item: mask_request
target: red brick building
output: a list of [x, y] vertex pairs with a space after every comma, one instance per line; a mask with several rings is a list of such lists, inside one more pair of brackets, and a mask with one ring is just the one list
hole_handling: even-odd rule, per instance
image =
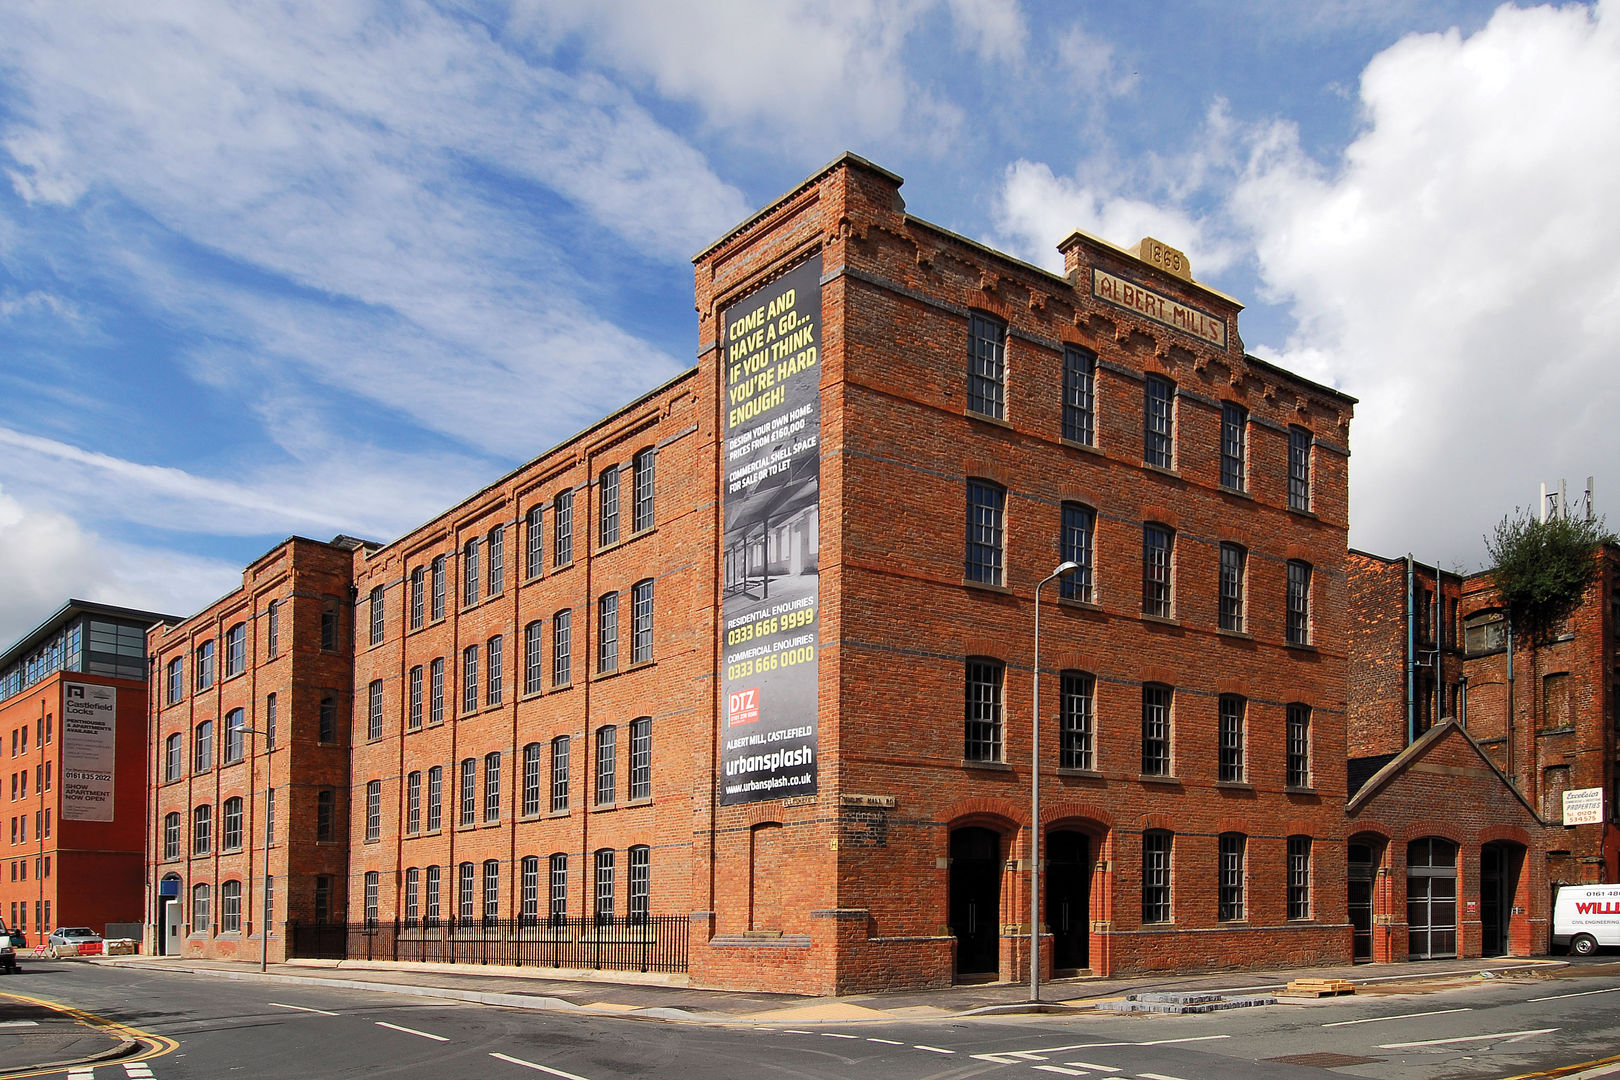
[[0, 918], [33, 940], [59, 925], [88, 925], [98, 933], [141, 925], [145, 794], [146, 630], [171, 616], [72, 599], [0, 656], [0, 732], [7, 825], [0, 857]]
[[[241, 588], [178, 625], [154, 628], [146, 641], [152, 660], [147, 730], [151, 753], [146, 833], [148, 950], [155, 953], [245, 958], [286, 956], [286, 921], [326, 921], [343, 916], [349, 875], [347, 825], [350, 781], [349, 731], [354, 665], [352, 567], [358, 542], [342, 536], [327, 544], [294, 536], [246, 567]], [[265, 923], [272, 928], [269, 942], [258, 939]]]
[[[1600, 569], [1579, 606], [1554, 641], [1538, 644], [1514, 639], [1490, 574], [1440, 574], [1437, 605], [1435, 569], [1414, 561], [1350, 552], [1351, 644], [1349, 721], [1351, 917], [1357, 928], [1358, 956], [1393, 960], [1406, 956], [1524, 954], [1546, 951], [1552, 890], [1559, 884], [1620, 881], [1615, 700], [1620, 552], [1611, 547], [1598, 554]], [[1564, 826], [1564, 792], [1581, 790], [1602, 801], [1602, 821]], [[1448, 902], [1419, 904], [1407, 893], [1410, 888], [1456, 890]], [[1450, 878], [1435, 868], [1436, 857], [1449, 859]], [[1457, 812], [1436, 818], [1435, 805], [1456, 806]], [[1423, 860], [1416, 873], [1407, 873], [1412, 851]]]
[[[347, 912], [348, 950], [566, 963], [567, 948], [650, 948], [666, 916], [691, 929], [687, 965], [697, 984], [854, 992], [1028, 973], [1033, 590], [1063, 561], [1078, 567], [1043, 593], [1041, 728], [1044, 969], [1108, 972], [1342, 960], [1350, 955], [1345, 876], [1346, 481], [1352, 400], [1244, 354], [1233, 300], [1193, 280], [1183, 255], [1150, 240], [1128, 252], [1078, 232], [1064, 242], [1064, 275], [1022, 263], [905, 213], [895, 175], [846, 154], [697, 256], [698, 366], [386, 546], [290, 542], [249, 568], [242, 590], [152, 642], [159, 681], [178, 660], [183, 693], [153, 709], [155, 745], [181, 737], [181, 768], [155, 771], [154, 873], [191, 905], [238, 882], [236, 931], [190, 919], [188, 948], [229, 954], [254, 932], [247, 849], [197, 851], [188, 823], [238, 797], [250, 838], [265, 770], [251, 747], [241, 762], [195, 757], [200, 724], [257, 726], [272, 688], [295, 728], [271, 753], [270, 778], [291, 809], [271, 854], [279, 924]], [[227, 649], [242, 626], [242, 674], [191, 692], [200, 648]], [[290, 654], [271, 661], [263, 641], [270, 598], [298, 611]], [[331, 650], [310, 638], [327, 612], [335, 625]], [[161, 843], [170, 816], [179, 814], [179, 850]], [[330, 698], [337, 728], [324, 731], [317, 704]]]

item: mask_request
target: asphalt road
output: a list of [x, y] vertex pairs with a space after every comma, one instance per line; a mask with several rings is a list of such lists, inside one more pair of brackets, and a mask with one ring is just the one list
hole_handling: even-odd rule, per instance
[[1569, 978], [1516, 978], [1423, 994], [1387, 993], [1183, 1017], [1130, 1017], [1102, 1013], [804, 1026], [676, 1024], [598, 1015], [529, 1012], [328, 987], [231, 980], [181, 973], [63, 962], [34, 964], [0, 989], [66, 1004], [175, 1041], [174, 1051], [142, 1062], [106, 1064], [70, 1073], [70, 1080], [218, 1080], [222, 1078], [513, 1078], [549, 1076], [570, 1080], [647, 1076], [680, 1079], [877, 1077], [922, 1080], [983, 1076], [1006, 1080], [1048, 1080], [1053, 1076], [1155, 1080], [1278, 1080], [1335, 1075], [1410, 1080], [1511, 1076], [1620, 1054], [1620, 964], [1589, 966]]

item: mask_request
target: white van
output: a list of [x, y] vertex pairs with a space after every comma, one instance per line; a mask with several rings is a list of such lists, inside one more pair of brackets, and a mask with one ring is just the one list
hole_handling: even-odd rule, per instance
[[1620, 884], [1588, 886], [1562, 886], [1555, 896], [1551, 942], [1554, 948], [1565, 946], [1570, 953], [1582, 956], [1591, 955], [1601, 946], [1620, 946]]

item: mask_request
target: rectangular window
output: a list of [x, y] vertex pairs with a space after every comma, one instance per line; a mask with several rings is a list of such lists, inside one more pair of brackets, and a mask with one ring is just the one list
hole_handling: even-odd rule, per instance
[[630, 925], [647, 925], [650, 906], [650, 848], [646, 846], [636, 846], [629, 849], [629, 890], [627, 915]]
[[[207, 855], [211, 849], [212, 806], [202, 805], [194, 808], [193, 823], [193, 855]], [[22, 838], [26, 842], [26, 834]], [[26, 816], [23, 820], [26, 826]]]
[[366, 827], [365, 838], [367, 842], [374, 842], [380, 840], [381, 818], [381, 803], [382, 785], [380, 779], [367, 782], [366, 793]]
[[460, 788], [459, 797], [460, 813], [459, 824], [465, 826], [477, 824], [477, 796], [476, 792], [477, 762], [472, 757], [462, 760], [460, 767]]
[[475, 919], [475, 910], [477, 875], [477, 867], [471, 862], [463, 862], [459, 867], [458, 917], [464, 923]]
[[1002, 584], [1003, 552], [1003, 519], [1005, 492], [1000, 486], [987, 482], [969, 480], [967, 486], [966, 550], [964, 573], [968, 581], [994, 585]]
[[552, 741], [550, 809], [553, 813], [565, 811], [569, 808], [569, 774], [570, 738], [566, 736], [559, 736]]
[[498, 635], [489, 639], [486, 645], [486, 686], [485, 701], [487, 705], [500, 705], [503, 699], [503, 637]]
[[524, 695], [540, 693], [543, 686], [543, 621], [537, 620], [526, 625], [524, 633]]
[[1087, 603], [1094, 602], [1093, 580], [1095, 513], [1091, 508], [1075, 503], [1064, 502], [1061, 508], [1060, 560], [1074, 563], [1080, 568], [1059, 579], [1059, 591], [1062, 598]]
[[967, 411], [998, 419], [1004, 419], [1005, 345], [1006, 325], [987, 317], [975, 314], [970, 317], [970, 327]]
[[632, 639], [631, 662], [635, 664], [650, 662], [653, 658], [653, 581], [649, 579], [636, 583], [632, 588]]
[[196, 686], [197, 690], [205, 690], [212, 686], [214, 681], [214, 641], [206, 641], [197, 648], [195, 666]]
[[603, 849], [595, 852], [595, 921], [598, 926], [612, 925], [614, 921], [614, 873], [615, 853], [610, 849]]
[[442, 766], [433, 766], [428, 773], [428, 802], [427, 829], [430, 833], [439, 831], [442, 826], [442, 804], [443, 800], [442, 781]]
[[1248, 417], [1247, 410], [1234, 403], [1224, 403], [1222, 410], [1222, 419], [1220, 453], [1220, 485], [1232, 491], [1242, 492], [1246, 490], [1246, 452]]
[[412, 630], [420, 629], [424, 624], [424, 569], [419, 566], [413, 569], [410, 580], [410, 625]]
[[339, 634], [339, 615], [335, 601], [327, 603], [321, 612], [320, 631], [321, 650], [326, 651], [334, 651], [338, 648]]
[[1170, 687], [1158, 684], [1144, 684], [1142, 694], [1142, 774], [1150, 776], [1171, 776], [1172, 759], [1171, 752], [1172, 724], [1172, 692]]
[[383, 685], [380, 679], [369, 683], [368, 694], [368, 740], [376, 740], [382, 738], [383, 732]]
[[437, 925], [441, 916], [441, 896], [442, 868], [436, 864], [426, 868], [426, 918], [429, 925]]
[[1306, 645], [1310, 643], [1310, 595], [1311, 565], [1298, 560], [1290, 560], [1287, 565], [1287, 586], [1285, 640], [1289, 645]]
[[562, 492], [557, 496], [554, 505], [553, 528], [554, 566], [564, 566], [572, 562], [572, 528], [573, 492]]
[[421, 824], [422, 774], [418, 771], [413, 771], [408, 775], [407, 782], [406, 833], [410, 835], [416, 835], [420, 832]]
[[490, 530], [487, 539], [487, 592], [491, 597], [504, 591], [504, 526], [498, 525]]
[[552, 925], [562, 925], [566, 920], [567, 878], [567, 855], [562, 853], [556, 853], [549, 856], [548, 873], [549, 884], [548, 915]]
[[316, 825], [316, 842], [332, 842], [335, 838], [335, 798], [332, 789], [322, 789], [317, 792]]
[[463, 606], [470, 606], [478, 603], [480, 596], [480, 542], [476, 537], [465, 542], [462, 555]]
[[539, 862], [537, 856], [524, 856], [520, 864], [520, 907], [519, 918], [523, 925], [534, 925], [538, 920]]
[[1002, 698], [1003, 664], [987, 659], [970, 659], [966, 662], [964, 758], [969, 761], [996, 762], [1002, 760]]
[[268, 658], [273, 659], [277, 656], [279, 649], [279, 622], [280, 602], [272, 600], [268, 605], [267, 613], [266, 649]]
[[1310, 759], [1310, 707], [1304, 704], [1292, 703], [1287, 706], [1286, 717], [1286, 786], [1294, 788], [1308, 788], [1311, 784]]
[[654, 496], [655, 450], [649, 448], [638, 453], [633, 460], [633, 532], [638, 534], [653, 528], [655, 523]]
[[629, 797], [632, 801], [649, 799], [651, 795], [651, 717], [641, 717], [631, 721], [629, 726], [630, 748], [630, 784]]
[[246, 630], [244, 624], [236, 624], [227, 631], [225, 639], [225, 677], [229, 678], [242, 673], [245, 669], [245, 652]]
[[478, 709], [479, 674], [478, 645], [470, 645], [463, 652], [462, 713], [474, 712]]
[[1218, 887], [1217, 916], [1219, 921], [1231, 921], [1244, 919], [1245, 867], [1246, 838], [1240, 834], [1222, 834], [1218, 840]]
[[612, 592], [599, 597], [598, 608], [599, 615], [598, 636], [598, 673], [604, 673], [615, 671], [617, 667], [618, 611], [618, 593]]
[[177, 657], [169, 662], [167, 669], [167, 704], [173, 705], [182, 700], [184, 693], [184, 679], [183, 658]]
[[337, 738], [337, 702], [334, 696], [328, 694], [321, 698], [318, 708], [318, 743], [334, 743]]
[[193, 772], [203, 772], [211, 768], [213, 763], [213, 729], [211, 721], [203, 721], [194, 729], [193, 752]]
[[571, 610], [565, 609], [556, 613], [553, 618], [553, 637], [552, 641], [553, 661], [553, 671], [552, 680], [554, 686], [565, 686], [571, 683]]
[[420, 730], [423, 723], [423, 706], [424, 702], [423, 683], [423, 668], [418, 665], [412, 667], [409, 672], [409, 702], [408, 725], [410, 730]]
[[1311, 507], [1311, 490], [1310, 475], [1312, 435], [1306, 428], [1290, 427], [1289, 433], [1288, 488], [1288, 509], [1310, 512]]
[[1287, 858], [1287, 918], [1291, 920], [1311, 919], [1310, 889], [1311, 873], [1311, 837], [1297, 835], [1288, 837]]
[[407, 926], [415, 926], [420, 920], [420, 869], [416, 867], [410, 867], [405, 870], [405, 895], [404, 920]]
[[498, 918], [499, 912], [499, 862], [495, 860], [487, 860], [483, 865], [483, 920], [486, 925], [493, 925]]
[[264, 825], [265, 829], [265, 845], [270, 846], [275, 844], [276, 814], [276, 789], [272, 787], [266, 789], [266, 808]]
[[484, 819], [486, 823], [498, 822], [500, 818], [501, 753], [495, 752], [486, 756], [484, 767]]
[[226, 715], [224, 731], [224, 763], [240, 762], [243, 758], [245, 750], [245, 714], [243, 709], [233, 709]]
[[1222, 543], [1219, 548], [1218, 617], [1219, 628], [1226, 631], [1243, 632], [1245, 628], [1245, 601], [1246, 551], [1242, 546], [1232, 543]]
[[383, 586], [379, 585], [371, 589], [369, 597], [369, 644], [374, 646], [382, 643], [385, 638], [385, 591]]
[[1172, 907], [1171, 884], [1172, 834], [1159, 830], [1143, 832], [1142, 893], [1142, 923], [1165, 923], [1171, 920]]
[[539, 504], [530, 508], [525, 519], [525, 557], [524, 570], [526, 579], [532, 579], [542, 575], [544, 567], [544, 507]]
[[608, 726], [598, 729], [596, 735], [596, 772], [595, 803], [599, 806], [612, 805], [616, 798], [616, 726]]
[[1161, 377], [1150, 375], [1145, 379], [1144, 412], [1144, 464], [1166, 469], [1174, 469], [1174, 410], [1175, 388], [1173, 383]]
[[379, 919], [380, 874], [376, 871], [368, 871], [363, 880], [363, 906], [364, 920], [368, 926], [375, 926]]
[[1088, 446], [1095, 445], [1095, 381], [1097, 358], [1091, 351], [1075, 346], [1068, 346], [1064, 352], [1064, 371], [1062, 437], [1068, 441]]
[[429, 711], [429, 723], [434, 724], [442, 723], [444, 714], [444, 659], [440, 657], [430, 662]]
[[529, 817], [538, 815], [540, 811], [541, 797], [541, 746], [537, 742], [524, 746], [522, 757], [522, 816]]
[[1060, 767], [1070, 769], [1091, 770], [1095, 768], [1094, 745], [1094, 676], [1078, 671], [1063, 671], [1060, 680], [1060, 702], [1059, 725]]
[[435, 621], [442, 619], [445, 615], [446, 599], [446, 576], [445, 557], [441, 555], [433, 560], [431, 566], [431, 618]]
[[619, 539], [619, 470], [617, 466], [610, 466], [602, 472], [599, 478], [600, 505], [599, 528], [599, 546], [605, 547], [617, 543]]
[[1242, 782], [1246, 780], [1245, 765], [1245, 731], [1246, 701], [1242, 696], [1228, 694], [1220, 696], [1218, 704], [1218, 779], [1223, 782]]
[[1145, 615], [1166, 618], [1173, 618], [1173, 532], [1163, 525], [1148, 523], [1143, 528], [1143, 593], [1142, 610]]
[[222, 884], [221, 891], [220, 929], [223, 934], [241, 933], [241, 881], [227, 881]]
[[178, 859], [179, 855], [181, 832], [180, 814], [176, 811], [165, 816], [164, 823], [164, 830], [163, 853], [166, 860]]

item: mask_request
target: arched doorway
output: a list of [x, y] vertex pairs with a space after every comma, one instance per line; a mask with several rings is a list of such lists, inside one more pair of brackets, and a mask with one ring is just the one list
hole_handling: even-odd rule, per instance
[[1373, 888], [1378, 866], [1382, 859], [1384, 838], [1370, 835], [1354, 837], [1348, 845], [1348, 914], [1353, 932], [1353, 961], [1368, 962], [1374, 960], [1373, 947], [1374, 902]]
[[1525, 851], [1522, 846], [1504, 841], [1486, 843], [1481, 850], [1480, 901], [1480, 915], [1482, 927], [1482, 956], [1508, 955], [1511, 950], [1510, 929], [1514, 898], [1517, 892]]
[[1000, 902], [1002, 871], [1001, 836], [989, 828], [971, 826], [954, 830], [950, 836], [949, 847], [950, 857], [948, 906], [951, 929], [957, 940], [956, 971], [958, 975], [995, 974], [999, 972]]
[[1089, 839], [1085, 834], [1070, 830], [1048, 832], [1046, 843], [1046, 921], [1053, 938], [1053, 968], [1059, 970], [1077, 970], [1089, 967], [1089, 947], [1090, 925], [1089, 905], [1092, 864]]
[[183, 950], [184, 930], [184, 910], [181, 898], [181, 877], [172, 873], [164, 876], [160, 881], [157, 905], [157, 952], [161, 955], [180, 955]]
[[1438, 837], [1428, 837], [1409, 842], [1407, 850], [1407, 890], [1408, 954], [1410, 959], [1453, 958], [1457, 956], [1457, 845]]

